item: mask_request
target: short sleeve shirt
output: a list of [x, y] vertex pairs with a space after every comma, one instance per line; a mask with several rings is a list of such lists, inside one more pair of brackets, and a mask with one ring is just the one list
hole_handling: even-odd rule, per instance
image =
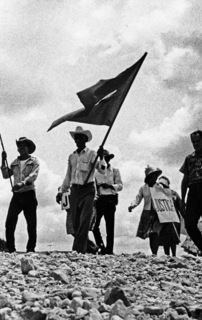
[[194, 151], [193, 153], [187, 156], [181, 168], [180, 167], [180, 171], [188, 177], [188, 186], [189, 186], [196, 183], [202, 183], [202, 156], [197, 156]]

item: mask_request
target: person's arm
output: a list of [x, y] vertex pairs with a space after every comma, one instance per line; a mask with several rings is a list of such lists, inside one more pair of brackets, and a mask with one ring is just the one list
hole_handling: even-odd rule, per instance
[[184, 218], [184, 206], [181, 199], [179, 195], [176, 191], [172, 190], [172, 193], [174, 205], [177, 213], [180, 220], [180, 222], [183, 216]]
[[62, 188], [61, 186], [60, 191], [62, 194], [68, 191], [70, 187], [71, 177], [72, 167], [71, 163], [70, 158], [69, 156], [67, 170], [66, 175], [63, 181]]
[[113, 189], [117, 192], [121, 191], [123, 188], [123, 184], [120, 173], [119, 169], [113, 169], [114, 179], [114, 183], [112, 185]]
[[25, 185], [29, 185], [35, 181], [37, 179], [39, 171], [39, 162], [37, 158], [34, 158], [33, 161], [34, 164], [32, 169], [28, 176], [21, 182]]
[[184, 174], [181, 184], [181, 209], [180, 211], [183, 217], [185, 214], [186, 205], [185, 201], [188, 185], [188, 176]]
[[143, 191], [142, 186], [139, 190], [138, 195], [137, 193], [136, 197], [134, 201], [133, 200], [130, 206], [128, 207], [128, 211], [131, 212], [132, 212], [132, 210], [140, 204], [142, 199], [143, 199]]
[[181, 184], [181, 198], [183, 203], [185, 203], [185, 199], [187, 191], [188, 185], [188, 179], [187, 175], [184, 174]]
[[61, 203], [62, 199], [63, 192], [64, 193], [68, 191], [70, 187], [71, 175], [71, 167], [70, 158], [69, 156], [67, 170], [66, 175], [63, 181], [63, 184], [59, 187], [58, 188], [58, 192], [56, 196], [56, 201], [59, 205]]

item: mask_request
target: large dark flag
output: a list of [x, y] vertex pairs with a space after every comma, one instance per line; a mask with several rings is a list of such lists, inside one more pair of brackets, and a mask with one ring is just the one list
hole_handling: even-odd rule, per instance
[[114, 78], [106, 80], [101, 80], [94, 85], [84, 90], [77, 93], [78, 97], [84, 106], [85, 107], [80, 109], [73, 112], [67, 114], [54, 121], [48, 130], [49, 131], [53, 128], [62, 123], [66, 121], [71, 121], [91, 124], [111, 126], [115, 119], [129, 90], [144, 60], [147, 54], [146, 52], [136, 63], [124, 71]]

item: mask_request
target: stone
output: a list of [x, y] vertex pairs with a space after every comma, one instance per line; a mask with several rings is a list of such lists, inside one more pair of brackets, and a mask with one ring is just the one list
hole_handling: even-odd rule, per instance
[[104, 302], [110, 305], [114, 303], [118, 300], [122, 300], [124, 302], [125, 306], [130, 306], [130, 303], [124, 292], [121, 288], [117, 287], [113, 287], [111, 290], [109, 289], [106, 291], [105, 296]]
[[0, 295], [0, 309], [7, 307], [10, 308], [12, 307], [12, 303], [11, 302], [6, 295]]
[[0, 311], [0, 320], [6, 320], [11, 318], [12, 309], [7, 307], [3, 307], [5, 308], [1, 308]]
[[[88, 320], [93, 319], [112, 320], [158, 320], [175, 320], [202, 319], [202, 259], [187, 255], [174, 258], [165, 256], [159, 257], [137, 253], [129, 254], [97, 256], [88, 254], [84, 255], [73, 252], [42, 252], [31, 255], [26, 255], [17, 253], [11, 254], [0, 252], [0, 285], [1, 289], [0, 300], [0, 320], [37, 320], [43, 319], [48, 320], [77, 319]], [[31, 259], [34, 267], [26, 273], [22, 274], [21, 259]], [[106, 301], [110, 297], [111, 301], [107, 305]], [[124, 302], [128, 300], [130, 305]]]
[[54, 278], [56, 280], [58, 280], [62, 282], [63, 283], [68, 284], [70, 281], [70, 279], [68, 275], [68, 271], [67, 274], [65, 269], [57, 269], [59, 270], [52, 271], [50, 274], [50, 276]]
[[21, 315], [24, 320], [29, 320], [27, 319], [34, 320], [45, 320], [47, 315], [47, 312], [45, 310], [41, 310], [38, 308], [25, 307], [23, 310], [22, 308]]
[[124, 318], [125, 314], [127, 313], [127, 309], [122, 300], [117, 300], [112, 307], [110, 311], [110, 318], [114, 315], [118, 315], [119, 317]]
[[36, 267], [33, 260], [34, 259], [22, 257], [21, 260], [21, 270], [23, 274], [29, 274], [27, 273], [31, 270], [36, 270]]
[[103, 320], [102, 316], [98, 310], [94, 308], [93, 308], [89, 310], [89, 320]]
[[82, 308], [83, 306], [83, 301], [80, 297], [76, 297], [74, 298], [73, 298], [70, 304], [70, 309], [71, 307], [74, 311], [76, 314], [76, 312], [79, 307]]

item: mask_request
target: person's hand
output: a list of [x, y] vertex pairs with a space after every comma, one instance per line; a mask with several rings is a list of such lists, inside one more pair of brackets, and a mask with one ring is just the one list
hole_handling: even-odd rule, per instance
[[6, 151], [2, 151], [2, 159], [4, 162], [7, 158], [7, 154]]
[[17, 183], [13, 188], [14, 193], [15, 191], [19, 191], [24, 185], [24, 183], [22, 182]]
[[59, 192], [58, 193], [56, 196], [56, 201], [59, 205], [61, 203], [62, 199], [62, 194], [63, 193]]
[[103, 148], [104, 147], [100, 146], [97, 152], [97, 153], [101, 160], [103, 159]]
[[134, 207], [135, 206], [130, 205], [128, 208], [128, 211], [131, 212], [132, 212], [132, 211]]

